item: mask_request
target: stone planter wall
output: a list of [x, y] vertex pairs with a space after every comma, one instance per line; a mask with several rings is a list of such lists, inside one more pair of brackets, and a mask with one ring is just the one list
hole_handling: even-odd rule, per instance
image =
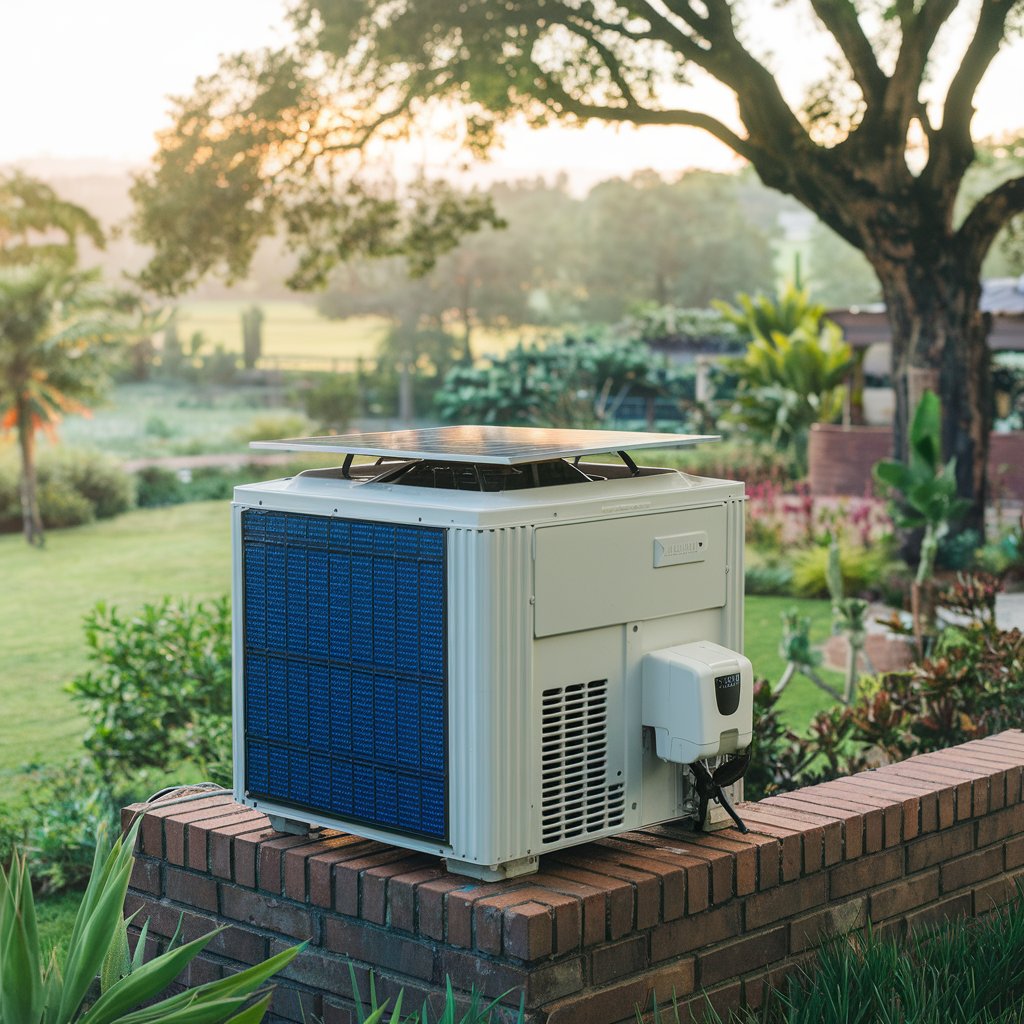
[[353, 963], [365, 997], [370, 970], [385, 997], [405, 986], [408, 1009], [431, 998], [435, 1011], [447, 977], [460, 995], [474, 987], [514, 1008], [524, 992], [528, 1022], [538, 1024], [614, 1024], [634, 1020], [634, 1006], [679, 996], [683, 1005], [703, 1006], [702, 990], [719, 1009], [761, 1002], [765, 986], [808, 960], [825, 936], [873, 922], [893, 936], [945, 918], [977, 916], [1006, 900], [1024, 874], [1024, 734], [1017, 730], [845, 779], [739, 807], [752, 832], [697, 835], [678, 827], [651, 828], [543, 857], [539, 875], [488, 885], [445, 872], [439, 860], [334, 832], [297, 838], [272, 832], [264, 815], [235, 804], [227, 794], [124, 810], [125, 818], [145, 813], [126, 910], [139, 913], [133, 931], [148, 917], [151, 953], [164, 946], [182, 917], [187, 940], [220, 925], [228, 925], [181, 981], [197, 984], [259, 960], [298, 940], [311, 939], [311, 945], [280, 978], [273, 1004], [275, 1019], [346, 1024], [353, 1020], [349, 964]]

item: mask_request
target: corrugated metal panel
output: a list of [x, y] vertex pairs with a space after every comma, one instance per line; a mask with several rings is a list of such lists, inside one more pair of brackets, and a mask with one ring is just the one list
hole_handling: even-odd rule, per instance
[[530, 758], [533, 723], [531, 648], [532, 637], [530, 531], [524, 528], [449, 531], [450, 566], [449, 601], [451, 644], [449, 726], [454, 740], [451, 746], [450, 835], [455, 857], [475, 863], [492, 864], [525, 856], [535, 834], [535, 767]]

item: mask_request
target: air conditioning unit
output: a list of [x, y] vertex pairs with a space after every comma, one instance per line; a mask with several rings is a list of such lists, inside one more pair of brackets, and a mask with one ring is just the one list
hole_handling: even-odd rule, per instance
[[[741, 775], [751, 737], [751, 665], [743, 655], [743, 484], [635, 464], [628, 452], [714, 440], [696, 436], [469, 426], [255, 443], [254, 447], [344, 454], [341, 466], [236, 488], [233, 509], [234, 581], [234, 771], [236, 799], [266, 812], [281, 830], [338, 829], [446, 858], [451, 869], [489, 880], [530, 872], [545, 853], [638, 827], [688, 817], [709, 828], [731, 813], [723, 787]], [[608, 465], [592, 457], [614, 452]]]

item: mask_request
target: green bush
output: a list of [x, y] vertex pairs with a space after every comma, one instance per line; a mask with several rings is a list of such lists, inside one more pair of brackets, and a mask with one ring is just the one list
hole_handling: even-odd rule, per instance
[[75, 490], [69, 481], [59, 478], [40, 481], [38, 485], [38, 496], [42, 520], [47, 528], [58, 529], [83, 525], [95, 520], [95, 506], [84, 496]]
[[748, 548], [748, 557], [745, 569], [745, 592], [749, 595], [771, 595], [788, 596], [793, 594], [793, 569], [788, 563], [778, 560], [773, 560], [750, 557], [752, 551]]
[[[886, 551], [882, 547], [863, 548], [842, 546], [839, 551], [844, 593], [850, 596], [874, 595], [878, 589], [878, 581], [884, 578], [893, 568], [893, 563]], [[798, 597], [829, 597], [827, 578], [829, 552], [827, 547], [816, 546], [802, 551], [795, 555], [793, 565], [793, 591]]]
[[140, 508], [160, 507], [182, 503], [189, 501], [188, 490], [176, 472], [156, 466], [142, 468], [136, 473], [137, 503]]
[[93, 667], [73, 680], [68, 688], [89, 721], [84, 743], [106, 779], [111, 780], [149, 767], [168, 768], [184, 760], [195, 764], [207, 778], [226, 779], [230, 774], [231, 651], [229, 605], [227, 599], [195, 604], [166, 598], [127, 617], [101, 603], [86, 616], [86, 638]]
[[243, 426], [233, 431], [232, 437], [240, 444], [247, 444], [251, 441], [263, 441], [302, 436], [310, 433], [310, 421], [302, 415], [290, 413], [267, 413], [256, 416]]
[[[135, 484], [131, 476], [122, 469], [117, 461], [100, 453], [77, 449], [56, 448], [42, 451], [37, 463], [37, 483], [41, 514], [45, 525], [51, 529], [81, 525], [99, 518], [110, 518], [130, 509], [135, 505]], [[0, 459], [0, 532], [16, 532], [22, 529], [22, 521], [19, 485], [20, 473], [19, 462], [11, 455]]]
[[301, 394], [307, 416], [322, 428], [332, 431], [342, 432], [358, 412], [358, 391], [356, 379], [353, 375], [331, 374], [319, 377], [313, 385]]

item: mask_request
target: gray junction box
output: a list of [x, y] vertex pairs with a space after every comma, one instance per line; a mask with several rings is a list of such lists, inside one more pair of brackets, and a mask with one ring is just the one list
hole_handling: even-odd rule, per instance
[[[690, 817], [706, 828], [726, 820], [699, 784], [731, 760], [738, 776], [751, 732], [751, 665], [743, 655], [743, 484], [696, 477], [667, 468], [638, 468], [626, 452], [714, 440], [693, 436], [483, 427], [455, 427], [257, 443], [254, 447], [340, 453], [343, 465], [236, 488], [233, 509], [234, 788], [236, 800], [267, 812], [279, 828], [330, 827], [444, 857], [452, 869], [490, 880], [535, 871], [544, 853], [653, 823]], [[605, 451], [621, 453], [609, 465], [590, 458]], [[377, 462], [356, 464], [356, 455], [376, 456]], [[703, 758], [694, 769], [680, 758]]]

